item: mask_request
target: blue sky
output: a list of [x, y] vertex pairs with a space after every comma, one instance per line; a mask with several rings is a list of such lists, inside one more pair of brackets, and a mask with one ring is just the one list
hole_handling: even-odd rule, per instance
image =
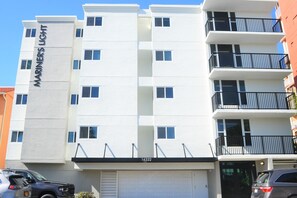
[[76, 15], [79, 19], [83, 19], [83, 14], [82, 5], [88, 3], [119, 4], [126, 3], [139, 4], [143, 8], [147, 8], [151, 4], [188, 4], [190, 5], [201, 4], [202, 0], [131, 0], [90, 0], [86, 1], [80, 0], [9, 0], [1, 2], [0, 11], [1, 26], [0, 37], [0, 86], [14, 86], [15, 84], [16, 73], [17, 69], [21, 43], [22, 31], [23, 31], [22, 20], [34, 20], [36, 15]]

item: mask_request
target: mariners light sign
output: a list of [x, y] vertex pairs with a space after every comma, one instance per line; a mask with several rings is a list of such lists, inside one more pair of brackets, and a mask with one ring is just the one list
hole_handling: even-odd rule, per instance
[[44, 60], [45, 50], [47, 35], [47, 26], [43, 25], [41, 25], [40, 28], [40, 33], [38, 42], [38, 46], [36, 60], [35, 74], [34, 85], [36, 87], [40, 87], [41, 83], [41, 81], [43, 69]]

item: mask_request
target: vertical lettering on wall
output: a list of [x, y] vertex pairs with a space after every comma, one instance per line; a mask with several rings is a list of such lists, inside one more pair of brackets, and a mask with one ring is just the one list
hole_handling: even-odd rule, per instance
[[42, 72], [43, 70], [44, 58], [45, 50], [44, 46], [46, 45], [47, 33], [47, 26], [43, 25], [41, 25], [40, 28], [40, 33], [38, 42], [38, 46], [36, 60], [35, 75], [34, 86], [36, 87], [40, 87], [41, 83]]

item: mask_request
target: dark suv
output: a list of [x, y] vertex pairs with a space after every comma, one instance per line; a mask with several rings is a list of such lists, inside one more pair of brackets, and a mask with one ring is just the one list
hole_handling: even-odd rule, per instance
[[40, 174], [36, 172], [31, 170], [13, 169], [7, 169], [4, 171], [13, 172], [23, 176], [31, 186], [32, 192], [31, 197], [36, 198], [74, 198], [74, 194], [75, 188], [73, 184], [67, 184], [49, 181], [43, 176]]
[[252, 193], [251, 198], [297, 198], [297, 169], [277, 169], [279, 170], [275, 170], [265, 171], [260, 174], [259, 175], [255, 183], [253, 184], [252, 189]]

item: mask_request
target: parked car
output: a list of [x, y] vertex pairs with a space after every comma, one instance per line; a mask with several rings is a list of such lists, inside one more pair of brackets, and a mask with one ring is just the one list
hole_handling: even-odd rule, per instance
[[19, 175], [11, 172], [7, 172], [0, 170], [0, 197], [3, 198], [29, 198], [31, 195], [31, 188], [27, 181], [26, 181], [22, 175]]
[[26, 179], [31, 186], [32, 190], [32, 194], [31, 197], [36, 198], [74, 198], [75, 187], [73, 184], [69, 184], [58, 182], [53, 182], [48, 180], [43, 176], [37, 172], [31, 170], [15, 169], [8, 169], [5, 171], [9, 172], [13, 172], [17, 174], [19, 174], [26, 178]]
[[251, 198], [297, 198], [297, 169], [279, 169], [277, 170], [273, 170], [265, 171], [258, 175], [257, 180], [256, 180], [252, 187], [252, 191]]

